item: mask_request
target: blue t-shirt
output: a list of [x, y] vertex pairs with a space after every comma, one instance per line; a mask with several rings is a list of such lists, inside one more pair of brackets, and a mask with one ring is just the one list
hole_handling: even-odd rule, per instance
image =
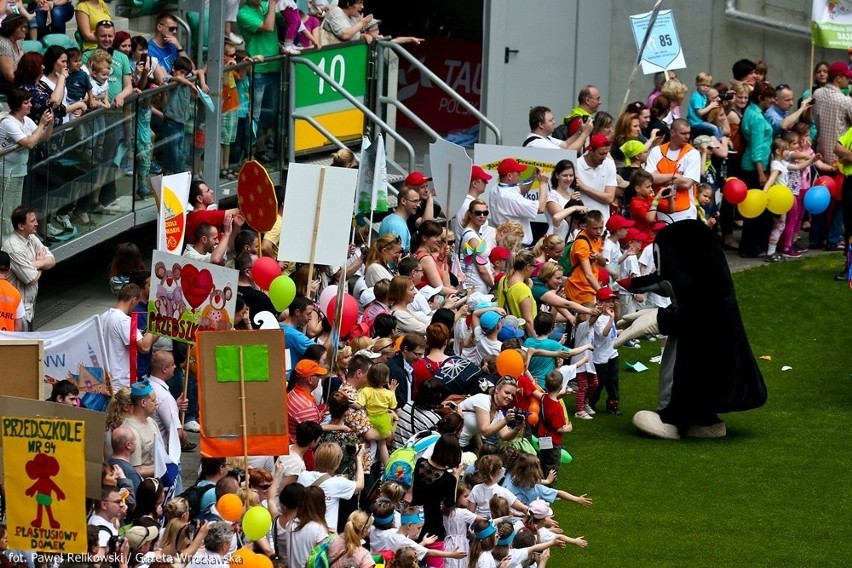
[[[534, 377], [539, 385], [544, 388], [545, 376], [556, 368], [556, 358], [544, 356], [534, 356], [530, 359], [529, 368], [530, 374]], [[563, 345], [559, 342], [548, 338], [527, 338], [523, 347], [545, 350], [556, 351], [568, 351], [568, 348]]]
[[705, 119], [700, 116], [697, 111], [706, 107], [708, 103], [706, 96], [696, 90], [692, 93], [687, 110], [687, 120], [691, 127], [705, 121]]
[[171, 75], [173, 66], [176, 60], [179, 56], [179, 52], [175, 46], [169, 43], [166, 43], [165, 47], [160, 47], [152, 40], [148, 42], [148, 53], [150, 57], [155, 57], [169, 75]]
[[536, 484], [530, 488], [519, 487], [514, 484], [511, 474], [507, 474], [503, 481], [502, 485], [511, 492], [525, 505], [529, 506], [531, 502], [537, 499], [541, 499], [549, 503], [553, 503], [557, 497], [557, 490], [541, 484]]
[[384, 218], [379, 228], [379, 236], [391, 233], [400, 237], [402, 249], [406, 251], [410, 251], [410, 246], [411, 236], [406, 221], [400, 216], [395, 213], [392, 213]]
[[290, 377], [292, 370], [301, 359], [308, 347], [315, 344], [307, 335], [289, 324], [282, 323], [280, 326], [285, 336], [285, 347], [290, 351], [290, 367], [287, 373], [288, 378]]
[[67, 96], [69, 101], [74, 102], [82, 101], [85, 97], [87, 92], [92, 89], [92, 84], [88, 74], [81, 69], [80, 70], [70, 73], [66, 80]]

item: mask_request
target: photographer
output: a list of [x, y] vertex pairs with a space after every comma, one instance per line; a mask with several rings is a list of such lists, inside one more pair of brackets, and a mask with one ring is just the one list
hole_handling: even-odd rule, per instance
[[478, 394], [465, 399], [459, 406], [465, 423], [460, 436], [460, 443], [462, 451], [475, 451], [479, 446], [482, 438], [492, 444], [498, 437], [505, 440], [510, 439], [514, 436], [515, 430], [524, 426], [523, 413], [509, 408], [514, 402], [516, 393], [518, 389], [517, 380], [509, 376], [503, 376], [489, 394]]

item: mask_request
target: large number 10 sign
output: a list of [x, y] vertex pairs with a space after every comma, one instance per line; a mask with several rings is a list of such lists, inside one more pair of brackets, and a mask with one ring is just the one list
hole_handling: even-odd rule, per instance
[[[305, 65], [297, 65], [292, 86], [296, 93], [295, 111], [311, 116], [342, 141], [360, 140], [365, 130], [363, 113], [357, 109], [323, 78]], [[356, 99], [363, 102], [367, 91], [367, 68], [369, 49], [365, 42], [350, 45], [330, 46], [315, 52], [303, 53], [301, 57], [308, 59]], [[328, 147], [331, 142], [304, 120], [296, 120], [294, 136], [295, 151], [303, 153]]]

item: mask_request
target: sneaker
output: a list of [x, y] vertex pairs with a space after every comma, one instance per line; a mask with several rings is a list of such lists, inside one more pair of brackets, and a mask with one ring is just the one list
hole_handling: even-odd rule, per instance
[[810, 250], [807, 245], [802, 244], [801, 246], [798, 242], [797, 242], [793, 244], [793, 248], [799, 252], [802, 253], [808, 252]]
[[765, 262], [772, 263], [777, 263], [782, 261], [783, 259], [781, 255], [777, 252], [767, 256], [764, 259]]
[[226, 36], [229, 41], [230, 41], [236, 45], [239, 45], [244, 43], [244, 38], [239, 35], [233, 32], [231, 32]]
[[183, 429], [187, 432], [200, 433], [200, 424], [195, 420], [185, 422]]
[[592, 420], [593, 418], [588, 412], [582, 411], [584, 412], [576, 412], [574, 416], [579, 419], [588, 420]]
[[90, 207], [90, 212], [93, 213], [98, 214], [102, 214], [106, 212], [105, 208], [102, 204], [98, 203], [97, 203]]
[[609, 414], [613, 415], [620, 416], [623, 414], [619, 407], [617, 406], [609, 406], [611, 407], [607, 407], [606, 412]]
[[641, 346], [638, 340], [634, 339], [630, 340], [628, 340], [624, 345], [625, 347], [633, 349], [637, 349], [641, 347]]
[[584, 407], [584, 411], [588, 414], [592, 416], [596, 414], [596, 412], [587, 402]]
[[793, 259], [801, 258], [803, 256], [801, 252], [796, 250], [794, 247], [789, 247], [791, 248], [786, 249], [781, 253], [784, 258]]
[[574, 392], [578, 392], [578, 384], [576, 379], [572, 379], [568, 381], [567, 385], [566, 385], [568, 389]]
[[184, 442], [181, 446], [181, 451], [187, 453], [191, 452], [196, 449], [197, 445], [196, 443], [188, 442]]
[[62, 227], [64, 231], [72, 231], [74, 227], [70, 219], [69, 215], [61, 215], [57, 214], [55, 217], [55, 221]]
[[662, 355], [659, 355], [651, 357], [649, 361], [652, 363], [659, 364], [661, 363]]
[[149, 173], [154, 175], [158, 175], [162, 173], [162, 167], [156, 162], [152, 161], [149, 169]]
[[301, 49], [293, 45], [282, 45], [281, 48], [282, 53], [289, 55], [301, 55]]
[[64, 230], [60, 228], [55, 227], [52, 223], [48, 223], [47, 228], [47, 232], [49, 237], [54, 239], [59, 236], [63, 234]]
[[76, 220], [83, 224], [90, 224], [90, 218], [87, 212], [83, 211], [76, 211], [73, 216], [75, 220]]

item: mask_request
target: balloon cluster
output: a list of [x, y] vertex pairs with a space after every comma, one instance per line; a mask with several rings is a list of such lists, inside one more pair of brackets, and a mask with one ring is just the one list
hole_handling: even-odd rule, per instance
[[260, 289], [268, 292], [271, 301], [276, 310], [282, 311], [288, 307], [292, 302], [296, 295], [296, 286], [293, 280], [289, 277], [282, 274], [282, 271], [277, 261], [270, 257], [261, 257], [256, 260], [252, 266], [251, 273], [253, 279]]
[[[340, 337], [347, 337], [357, 323], [359, 312], [359, 308], [358, 303], [352, 295], [345, 293], [343, 297], [343, 302], [340, 329]], [[319, 306], [324, 312], [330, 323], [333, 323], [336, 315], [336, 300], [338, 292], [338, 285], [330, 285], [324, 289], [319, 298]]]
[[[253, 506], [243, 513], [244, 506], [242, 500], [235, 494], [231, 493], [221, 496], [216, 504], [216, 509], [221, 517], [226, 521], [233, 523], [241, 522], [243, 532], [248, 540], [257, 541], [265, 538], [272, 526], [273, 521], [270, 513], [264, 506]], [[231, 557], [231, 568], [272, 568], [271, 560], [263, 554], [257, 554], [248, 548], [240, 548]]]
[[790, 189], [782, 185], [773, 185], [766, 190], [756, 189], [748, 189], [745, 183], [738, 178], [732, 177], [727, 179], [722, 191], [724, 199], [730, 203], [736, 205], [739, 212], [744, 218], [756, 218], [768, 210], [775, 215], [784, 215], [792, 209], [795, 201], [795, 197]]

